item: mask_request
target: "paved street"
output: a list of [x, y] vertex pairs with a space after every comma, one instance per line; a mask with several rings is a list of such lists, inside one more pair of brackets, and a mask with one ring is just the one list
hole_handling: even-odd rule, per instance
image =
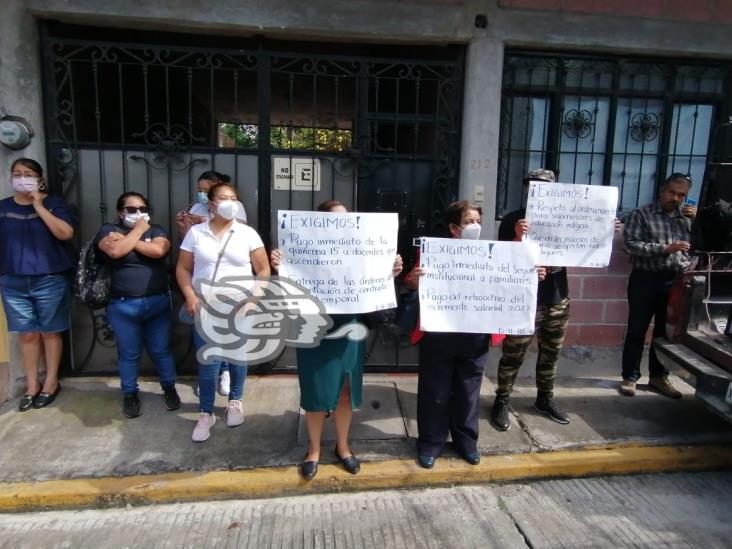
[[336, 494], [243, 501], [225, 501], [118, 509], [0, 515], [0, 548], [47, 547], [192, 547], [301, 548], [543, 547], [604, 547], [608, 546], [679, 547], [729, 547], [732, 534], [729, 511], [732, 506], [732, 471], [544, 481], [518, 484], [470, 486], [453, 488]]

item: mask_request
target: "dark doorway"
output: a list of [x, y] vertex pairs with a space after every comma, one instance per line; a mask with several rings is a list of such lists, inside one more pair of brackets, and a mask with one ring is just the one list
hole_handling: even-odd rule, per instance
[[[265, 39], [241, 39], [90, 28], [47, 22], [42, 24], [48, 162], [51, 185], [78, 208], [80, 221], [78, 245], [92, 237], [102, 223], [113, 219], [116, 196], [131, 189], [147, 195], [154, 208], [153, 221], [169, 229], [175, 250], [178, 242], [173, 218], [193, 200], [198, 173], [212, 169], [228, 174], [237, 187], [251, 226], [256, 228], [268, 246], [276, 235], [277, 209], [312, 209], [324, 199], [335, 198], [360, 211], [387, 211], [400, 213], [399, 249], [409, 268], [413, 260], [413, 238], [436, 231], [446, 205], [457, 196], [463, 59], [462, 47], [423, 47], [273, 42]], [[109, 373], [116, 371], [115, 341], [102, 310], [89, 310], [78, 303], [74, 306], [68, 372]], [[388, 316], [371, 334], [368, 369], [390, 371], [414, 368], [417, 354]], [[187, 326], [175, 325], [176, 354], [182, 371], [194, 370]], [[272, 170], [299, 170], [306, 175], [299, 180], [275, 181]], [[277, 367], [292, 367], [294, 358], [284, 355]]]

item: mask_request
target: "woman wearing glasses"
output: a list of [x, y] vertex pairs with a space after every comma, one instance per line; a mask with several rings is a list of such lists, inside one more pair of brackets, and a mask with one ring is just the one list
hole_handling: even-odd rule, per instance
[[170, 246], [168, 235], [160, 225], [149, 225], [149, 206], [146, 198], [137, 192], [128, 192], [121, 195], [117, 202], [118, 219], [116, 223], [103, 225], [96, 236], [97, 246], [109, 266], [111, 278], [110, 298], [106, 308], [107, 317], [117, 339], [118, 363], [123, 397], [123, 413], [131, 419], [141, 414], [141, 404], [138, 394], [138, 367], [144, 349], [148, 352], [159, 375], [166, 408], [171, 411], [180, 407], [180, 400], [175, 387], [176, 376], [175, 363], [170, 347], [171, 307], [166, 260]]
[[[32, 408], [44, 408], [53, 402], [61, 389], [58, 378], [63, 343], [61, 333], [69, 328], [69, 296], [68, 273], [75, 267], [66, 242], [73, 237], [75, 220], [63, 198], [46, 194], [42, 168], [37, 161], [27, 158], [21, 158], [12, 162], [10, 182], [14, 194], [0, 201], [0, 293], [10, 333], [17, 333], [28, 388], [18, 404], [21, 413]], [[41, 384], [38, 374], [40, 356], [45, 358], [46, 370], [45, 380]]]

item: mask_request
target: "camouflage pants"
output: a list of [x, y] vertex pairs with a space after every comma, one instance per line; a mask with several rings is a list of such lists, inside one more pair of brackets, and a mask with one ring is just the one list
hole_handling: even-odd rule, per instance
[[[536, 381], [538, 392], [552, 393], [556, 374], [556, 365], [562, 346], [569, 320], [570, 312], [569, 299], [566, 298], [559, 303], [552, 305], [538, 306], [535, 325], [535, 334], [538, 339], [538, 354], [536, 366]], [[507, 336], [503, 342], [502, 353], [498, 369], [498, 386], [496, 392], [497, 396], [509, 396], [512, 391], [514, 383], [534, 335], [527, 336]]]

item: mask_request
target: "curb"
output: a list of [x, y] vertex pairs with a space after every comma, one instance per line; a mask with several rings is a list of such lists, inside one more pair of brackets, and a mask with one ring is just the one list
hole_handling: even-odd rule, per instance
[[330, 492], [445, 486], [459, 484], [538, 479], [719, 469], [732, 467], [732, 445], [691, 446], [619, 446], [507, 455], [483, 456], [480, 465], [472, 466], [459, 459], [442, 457], [431, 470], [422, 469], [414, 460], [395, 460], [363, 463], [359, 475], [350, 475], [337, 465], [321, 465], [317, 477], [308, 483], [300, 477], [296, 466], [272, 467], [234, 471], [197, 472], [0, 484], [0, 512], [13, 512], [90, 507], [106, 507], [223, 499], [246, 499]]

